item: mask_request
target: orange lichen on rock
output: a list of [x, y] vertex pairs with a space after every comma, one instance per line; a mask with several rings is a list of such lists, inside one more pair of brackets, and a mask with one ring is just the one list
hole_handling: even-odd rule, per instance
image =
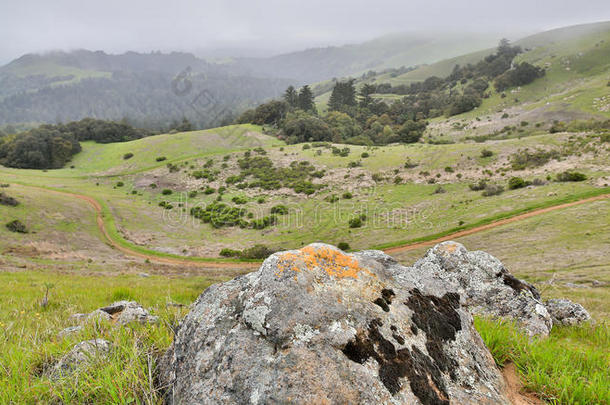
[[284, 270], [289, 268], [296, 272], [300, 271], [299, 266], [295, 265], [295, 262], [302, 262], [307, 269], [311, 271], [318, 268], [324, 271], [330, 276], [337, 278], [344, 278], [349, 277], [354, 278], [358, 278], [358, 273], [364, 270], [355, 259], [337, 250], [322, 246], [321, 247], [307, 246], [298, 251], [298, 253], [291, 252], [287, 252], [281, 255], [279, 259], [278, 266], [279, 272], [275, 274], [279, 276]]
[[444, 250], [449, 253], [453, 253], [457, 249], [458, 245], [454, 243], [450, 243], [442, 245], [443, 250]]

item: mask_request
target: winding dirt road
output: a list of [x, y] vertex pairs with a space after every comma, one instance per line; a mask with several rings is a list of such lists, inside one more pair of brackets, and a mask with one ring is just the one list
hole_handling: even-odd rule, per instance
[[[158, 263], [190, 267], [211, 268], [256, 268], [260, 266], [260, 262], [237, 262], [215, 261], [199, 261], [179, 258], [159, 256], [140, 252], [131, 248], [123, 246], [112, 238], [108, 232], [102, 216], [102, 206], [97, 200], [89, 196], [32, 186], [19, 185], [23, 187], [36, 189], [56, 194], [72, 197], [86, 202], [95, 210], [97, 226], [109, 245], [127, 255], [144, 259]], [[451, 240], [487, 230], [557, 210], [610, 198], [610, 193], [596, 196], [531, 211], [469, 229], [461, 231], [428, 241], [411, 243], [386, 249], [383, 251], [389, 254], [407, 251], [433, 245], [444, 241]]]

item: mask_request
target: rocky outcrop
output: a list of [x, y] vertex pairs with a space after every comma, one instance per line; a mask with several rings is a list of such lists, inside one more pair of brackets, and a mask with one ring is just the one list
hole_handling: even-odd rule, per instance
[[90, 321], [91, 320], [98, 321], [102, 320], [114, 322], [119, 325], [125, 325], [132, 322], [147, 323], [158, 323], [158, 317], [150, 314], [150, 312], [134, 301], [118, 301], [108, 306], [100, 308], [88, 314], [73, 314], [70, 318], [78, 322]]
[[437, 288], [439, 292], [451, 292], [458, 293], [462, 299], [462, 303], [474, 313], [507, 318], [518, 322], [529, 335], [547, 336], [552, 328], [552, 319], [547, 309], [540, 299], [540, 294], [534, 286], [511, 275], [501, 262], [490, 254], [480, 251], [469, 252], [463, 245], [456, 242], [449, 241], [438, 244], [428, 251], [425, 257], [416, 262], [413, 267], [401, 270], [402, 266], [393, 264], [400, 280], [424, 287]]
[[578, 304], [566, 299], [551, 299], [546, 302], [546, 307], [552, 318], [554, 324], [570, 326], [575, 325], [590, 320], [591, 316], [582, 305]]
[[[168, 402], [177, 404], [196, 403], [290, 403], [485, 404], [509, 403], [504, 394], [504, 383], [487, 349], [473, 326], [472, 316], [462, 303], [476, 304], [466, 285], [456, 289], [459, 278], [445, 277], [449, 263], [459, 267], [459, 259], [469, 257], [468, 265], [474, 268], [482, 259], [478, 254], [471, 257], [445, 255], [442, 251], [454, 249], [448, 245], [430, 254], [427, 260], [412, 268], [401, 267], [389, 256], [377, 251], [367, 251], [348, 255], [331, 246], [314, 243], [300, 250], [273, 254], [265, 261], [259, 270], [228, 282], [211, 286], [199, 297], [177, 331], [174, 343], [161, 361], [160, 379], [166, 389]], [[509, 280], [507, 286], [515, 297], [525, 289], [536, 299], [527, 287]]]
[[112, 345], [108, 341], [101, 339], [94, 339], [92, 340], [84, 341], [76, 345], [53, 366], [47, 370], [45, 374], [50, 378], [54, 379], [68, 375], [89, 364], [97, 358], [106, 357], [110, 351]]

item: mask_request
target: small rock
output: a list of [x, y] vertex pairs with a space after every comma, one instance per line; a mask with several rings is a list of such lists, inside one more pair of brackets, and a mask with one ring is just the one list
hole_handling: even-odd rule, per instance
[[158, 323], [158, 317], [150, 314], [148, 310], [144, 309], [141, 305], [134, 301], [118, 301], [106, 307], [101, 308], [98, 310], [108, 314], [117, 324], [124, 325], [131, 322], [148, 323]]
[[582, 284], [577, 284], [569, 282], [568, 282], [564, 284], [564, 285], [569, 288], [590, 288], [589, 286]]
[[76, 326], [67, 327], [58, 333], [58, 337], [62, 338], [63, 337], [76, 333], [82, 330], [84, 328], [80, 325]]
[[106, 357], [110, 351], [112, 345], [108, 341], [101, 339], [95, 339], [78, 343], [51, 368], [45, 373], [49, 378], [56, 379], [70, 374], [82, 367], [88, 364], [97, 357]]
[[567, 299], [553, 299], [546, 301], [545, 305], [552, 318], [554, 324], [567, 325], [565, 326], [575, 325], [590, 320], [591, 316], [582, 305], [573, 302]]
[[148, 278], [151, 276], [147, 273], [139, 273], [139, 276], [144, 278]]

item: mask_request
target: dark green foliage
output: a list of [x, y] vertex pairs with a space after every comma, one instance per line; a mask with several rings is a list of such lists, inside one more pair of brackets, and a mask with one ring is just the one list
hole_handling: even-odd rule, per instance
[[404, 143], [414, 143], [418, 142], [421, 138], [427, 126], [427, 122], [423, 121], [419, 121], [407, 120], [402, 126], [399, 131], [399, 140]]
[[241, 251], [228, 248], [224, 248], [219, 252], [220, 256], [227, 257], [238, 257], [241, 253]]
[[75, 135], [69, 132], [61, 132], [55, 126], [45, 125], [36, 129], [23, 133], [17, 135], [11, 138], [0, 141], [0, 164], [10, 167], [33, 169], [57, 169], [63, 167], [71, 158], [75, 154], [81, 151], [81, 147]]
[[20, 221], [18, 220], [14, 220], [9, 222], [5, 225], [8, 230], [12, 232], [19, 233], [28, 233], [27, 227]]
[[331, 140], [332, 135], [329, 125], [322, 120], [313, 116], [299, 116], [287, 119], [283, 125], [283, 131], [286, 137], [287, 143], [298, 143], [316, 141], [327, 141]]
[[194, 191], [191, 191], [188, 193], [188, 197], [191, 198], [195, 198], [197, 195], [197, 191], [193, 190]]
[[350, 228], [357, 228], [361, 227], [366, 219], [366, 215], [364, 214], [362, 214], [349, 220], [348, 223]]
[[472, 191], [480, 191], [485, 189], [487, 185], [487, 182], [484, 180], [480, 180], [478, 183], [470, 184], [469, 187]]
[[277, 125], [285, 116], [288, 109], [288, 104], [283, 101], [273, 100], [267, 103], [259, 105], [254, 111], [251, 116], [247, 116], [248, 112], [242, 114], [239, 120], [241, 123], [250, 122], [259, 125]]
[[123, 159], [126, 160], [127, 160], [133, 157], [135, 155], [132, 153], [127, 153], [123, 155]]
[[556, 177], [557, 181], [562, 182], [576, 182], [583, 181], [587, 179], [586, 175], [582, 173], [573, 171], [564, 171], [566, 172], [559, 173]]
[[239, 257], [242, 259], [265, 259], [269, 256], [275, 252], [263, 244], [259, 244], [244, 250], [240, 253]]
[[436, 189], [435, 188], [434, 194], [442, 194], [446, 193], [446, 191], [443, 187], [439, 185]]
[[20, 205], [18, 201], [12, 197], [2, 192], [0, 192], [0, 205], [15, 207], [15, 206]]
[[370, 156], [369, 153], [365, 152], [364, 151], [361, 155], [362, 158], [368, 158]]
[[545, 151], [547, 150], [538, 149], [531, 151], [528, 149], [523, 149], [511, 155], [511, 165], [514, 170], [522, 170], [528, 168], [538, 167], [548, 163], [552, 159], [556, 159], [560, 157], [560, 153], [555, 150]]
[[202, 220], [202, 222], [211, 224], [215, 228], [227, 227], [239, 225], [245, 227], [247, 224], [242, 218], [246, 215], [247, 211], [242, 208], [232, 207], [220, 202], [214, 202], [204, 207], [198, 206], [191, 209], [190, 214], [196, 218]]
[[493, 151], [487, 149], [483, 149], [482, 151], [481, 149], [481, 157], [485, 158], [493, 156]]
[[337, 155], [341, 157], [345, 157], [349, 156], [350, 152], [350, 148], [346, 147], [341, 149], [333, 146], [332, 149], [332, 151], [333, 155]]
[[503, 193], [504, 191], [504, 187], [500, 185], [489, 184], [488, 183], [482, 193], [482, 195], [486, 197], [499, 195]]
[[167, 158], [164, 156], [159, 156], [161, 157], [157, 157], [155, 160], [158, 162], [165, 161]]
[[178, 172], [180, 170], [179, 166], [176, 165], [171, 163], [167, 163], [166, 167], [167, 167], [170, 173]]
[[288, 214], [288, 207], [287, 207], [284, 205], [275, 205], [277, 206], [273, 206], [270, 211], [272, 215], [273, 214], [277, 214], [282, 215]]
[[231, 199], [231, 201], [234, 203], [239, 205], [244, 204], [246, 204], [248, 201], [248, 199], [242, 196], [236, 196]]
[[511, 177], [508, 182], [508, 188], [512, 190], [521, 188], [525, 187], [530, 184], [520, 177]]
[[362, 221], [360, 217], [357, 217], [350, 219], [348, 223], [350, 228], [358, 228], [362, 226]]
[[362, 166], [362, 162], [360, 161], [352, 161], [348, 163], [348, 168], [353, 168], [360, 167]]
[[120, 181], [116, 183], [116, 187], [122, 187], [124, 186], [124, 182]]
[[309, 179], [315, 173], [315, 167], [306, 161], [292, 161], [289, 167], [275, 167], [269, 158], [261, 156], [255, 157], [245, 157], [239, 160], [238, 163], [241, 170], [240, 179], [243, 180], [249, 177], [255, 178], [246, 186], [252, 188], [260, 188], [268, 190], [274, 190], [283, 187], [287, 187], [293, 189], [296, 193], [312, 194], [323, 186], [313, 184]]
[[206, 187], [203, 192], [205, 193], [203, 194], [209, 195], [214, 193], [217, 191], [214, 188], [207, 186]]
[[253, 229], [257, 229], [260, 230], [275, 224], [277, 221], [277, 219], [275, 215], [269, 215], [271, 216], [266, 216], [262, 218], [251, 221], [250, 225]]
[[350, 249], [350, 245], [346, 242], [339, 242], [337, 246], [340, 250], [346, 251]]
[[444, 168], [444, 171], [448, 173], [453, 173], [455, 170], [450, 166], [448, 166]]
[[450, 116], [459, 114], [470, 111], [477, 107], [481, 105], [482, 101], [481, 97], [476, 93], [468, 93], [462, 95], [456, 96], [453, 101], [449, 108], [449, 114]]
[[163, 189], [162, 191], [162, 195], [170, 195], [174, 192], [170, 189]]
[[163, 208], [169, 210], [173, 209], [173, 205], [169, 202], [165, 201], [161, 201], [158, 205]]
[[301, 89], [298, 94], [297, 103], [297, 107], [302, 110], [305, 111], [316, 113], [315, 103], [314, 100], [314, 96], [311, 90], [308, 85], [304, 85]]
[[98, 143], [126, 142], [148, 136], [152, 134], [150, 131], [136, 128], [128, 124], [121, 122], [107, 121], [90, 118], [86, 118], [79, 121], [72, 122], [55, 126], [61, 132], [74, 134], [79, 141], [94, 141]]
[[329, 110], [334, 111], [343, 111], [351, 107], [356, 106], [356, 92], [354, 84], [355, 79], [350, 79], [345, 81], [336, 83], [332, 91], [328, 104]]
[[287, 103], [289, 107], [293, 108], [297, 108], [298, 104], [298, 93], [295, 88], [291, 84], [286, 90], [283, 96], [283, 100]]
[[342, 198], [345, 199], [352, 199], [353, 197], [353, 196], [351, 192], [345, 192], [344, 194], [343, 192]]
[[544, 69], [532, 65], [526, 62], [519, 63], [514, 68], [507, 71], [497, 78], [495, 82], [495, 86], [498, 91], [503, 91], [511, 87], [522, 86], [531, 83], [536, 79], [542, 77], [545, 73]]

